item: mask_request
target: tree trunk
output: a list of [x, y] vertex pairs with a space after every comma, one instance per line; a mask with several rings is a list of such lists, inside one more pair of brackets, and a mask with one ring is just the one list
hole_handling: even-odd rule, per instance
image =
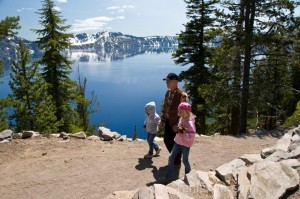
[[244, 47], [245, 57], [243, 69], [243, 73], [241, 101], [240, 125], [240, 134], [245, 134], [247, 131], [247, 119], [249, 92], [249, 78], [250, 72], [251, 56], [251, 52], [252, 46], [251, 48], [253, 37], [253, 31], [255, 12], [255, 0], [245, 0], [241, 3], [245, 3], [245, 34], [245, 42]]
[[238, 106], [233, 106], [231, 109], [231, 123], [230, 127], [229, 134], [233, 135], [237, 135], [239, 132], [239, 111], [240, 111]]

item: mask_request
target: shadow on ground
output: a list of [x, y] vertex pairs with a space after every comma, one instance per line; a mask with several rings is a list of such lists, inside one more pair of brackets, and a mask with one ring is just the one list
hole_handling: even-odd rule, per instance
[[[154, 184], [159, 183], [159, 179], [163, 178], [165, 174], [167, 169], [167, 165], [162, 167], [157, 168], [157, 167], [151, 164], [153, 163], [152, 159], [143, 158], [139, 158], [138, 160], [138, 164], [135, 167], [136, 169], [141, 171], [142, 170], [149, 168], [153, 168], [152, 169], [153, 176], [155, 180], [146, 184], [147, 186], [151, 186]], [[180, 170], [181, 166], [175, 166], [174, 168], [174, 172], [172, 177], [172, 181], [178, 179], [180, 174]]]
[[249, 137], [257, 137], [261, 139], [263, 139], [265, 137], [271, 137], [278, 138], [278, 139], [282, 137], [286, 132], [286, 130], [275, 130], [277, 129], [273, 130], [259, 129], [256, 129], [254, 133], [249, 134], [237, 135], [232, 137], [241, 138], [247, 139]]

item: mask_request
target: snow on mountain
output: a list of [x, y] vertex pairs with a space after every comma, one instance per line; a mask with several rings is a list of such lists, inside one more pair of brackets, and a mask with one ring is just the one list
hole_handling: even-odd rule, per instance
[[[71, 57], [72, 60], [90, 61], [93, 60], [98, 61], [110, 59], [121, 59], [139, 54], [154, 52], [158, 53], [163, 52], [168, 52], [172, 51], [177, 48], [178, 42], [177, 37], [173, 36], [159, 36], [139, 37], [130, 35], [126, 35], [119, 32], [110, 32], [104, 31], [93, 34], [89, 34], [85, 33], [71, 35], [70, 40], [71, 45], [68, 53]], [[2, 53], [0, 55], [0, 60], [16, 60], [16, 47], [18, 44], [18, 40], [23, 38], [15, 37], [12, 38], [7, 38], [1, 41], [0, 42], [0, 49]], [[41, 56], [43, 52], [39, 48], [38, 44], [34, 42], [23, 39], [31, 52], [33, 57], [37, 57]], [[79, 55], [79, 51], [84, 52], [89, 52], [93, 54], [83, 54]]]
[[72, 45], [72, 46], [76, 48], [80, 46], [91, 47], [91, 44], [95, 44], [99, 45], [103, 47], [108, 45], [109, 46], [117, 46], [140, 45], [144, 47], [145, 46], [160, 47], [174, 47], [174, 45], [178, 45], [177, 41], [177, 37], [167, 36], [158, 36], [142, 37], [138, 37], [130, 35], [125, 35], [121, 33], [117, 32], [110, 32], [105, 31], [94, 34], [90, 34], [84, 33], [73, 35], [71, 37], [70, 41]]

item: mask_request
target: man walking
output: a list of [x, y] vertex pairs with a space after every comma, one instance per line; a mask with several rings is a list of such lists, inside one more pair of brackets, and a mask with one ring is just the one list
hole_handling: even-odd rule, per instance
[[[179, 78], [175, 73], [169, 73], [163, 80], [165, 81], [168, 89], [165, 95], [162, 108], [161, 121], [161, 126], [160, 124], [161, 129], [164, 125], [164, 141], [165, 145], [169, 152], [171, 152], [174, 144], [174, 139], [177, 132], [179, 118], [178, 113], [178, 107], [181, 101], [182, 93], [182, 91], [178, 88], [178, 84]], [[181, 153], [176, 156], [174, 163], [176, 165], [180, 165], [181, 163]]]

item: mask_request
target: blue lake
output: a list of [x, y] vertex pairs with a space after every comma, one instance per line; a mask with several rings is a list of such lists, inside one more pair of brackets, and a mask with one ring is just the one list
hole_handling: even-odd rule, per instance
[[[143, 130], [143, 124], [145, 117], [144, 108], [145, 104], [151, 101], [155, 102], [157, 106], [157, 112], [160, 113], [160, 107], [167, 88], [165, 83], [162, 79], [170, 72], [180, 73], [182, 70], [186, 70], [188, 66], [182, 66], [174, 64], [170, 53], [148, 53], [127, 58], [110, 61], [99, 61], [96, 59], [90, 59], [81, 63], [73, 54], [71, 60], [75, 63], [72, 64], [73, 72], [70, 77], [76, 79], [78, 66], [82, 76], [87, 78], [87, 88], [86, 97], [90, 97], [91, 91], [94, 91], [100, 105], [100, 110], [91, 115], [91, 124], [104, 123], [104, 126], [123, 135], [132, 136], [136, 125], [139, 138], [145, 138], [146, 134]], [[0, 79], [5, 83], [1, 85], [0, 97], [5, 97], [10, 90], [8, 85], [9, 77], [9, 71], [7, 70], [4, 77]], [[179, 86], [182, 87], [182, 82]]]

